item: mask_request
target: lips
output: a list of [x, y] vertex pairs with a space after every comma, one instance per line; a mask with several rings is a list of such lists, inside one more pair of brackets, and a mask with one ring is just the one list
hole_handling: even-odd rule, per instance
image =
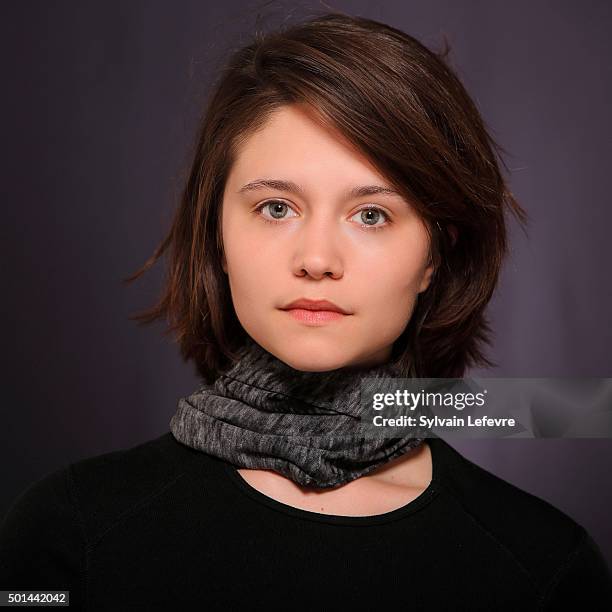
[[345, 315], [352, 314], [329, 300], [312, 300], [305, 298], [301, 298], [288, 304], [281, 308], [284, 310], [299, 309], [315, 311], [328, 311], [340, 313]]

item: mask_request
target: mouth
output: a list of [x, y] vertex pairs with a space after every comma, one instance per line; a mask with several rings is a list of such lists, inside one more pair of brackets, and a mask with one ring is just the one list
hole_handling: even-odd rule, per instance
[[306, 325], [317, 326], [339, 321], [348, 317], [349, 316], [340, 312], [329, 310], [314, 310], [302, 308], [292, 308], [288, 309], [283, 309], [283, 311], [288, 313], [293, 319]]
[[319, 311], [336, 312], [345, 315], [351, 314], [347, 310], [328, 300], [324, 299], [318, 299], [300, 298], [295, 300], [281, 308], [283, 310], [288, 310], [299, 309], [313, 311]]
[[310, 326], [317, 326], [340, 321], [353, 314], [333, 302], [325, 299], [320, 299], [298, 298], [280, 309], [288, 313], [294, 320]]

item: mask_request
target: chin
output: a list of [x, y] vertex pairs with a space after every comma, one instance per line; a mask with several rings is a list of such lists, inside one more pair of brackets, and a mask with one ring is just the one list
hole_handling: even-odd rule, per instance
[[345, 367], [351, 360], [346, 350], [337, 350], [338, 342], [334, 347], [330, 346], [330, 342], [316, 342], [306, 341], [302, 342], [298, 339], [286, 338], [267, 349], [294, 369], [307, 372], [325, 372]]
[[325, 372], [342, 368], [345, 364], [323, 364], [320, 362], [312, 363], [314, 362], [292, 362], [286, 361], [292, 368], [300, 371], [307, 372]]
[[358, 358], [359, 350], [351, 341], [355, 334], [340, 334], [324, 333], [323, 330], [307, 329], [296, 332], [283, 325], [274, 325], [270, 326], [261, 326], [248, 332], [250, 336], [266, 350], [294, 369], [306, 372], [324, 372], [334, 370], [348, 366]]

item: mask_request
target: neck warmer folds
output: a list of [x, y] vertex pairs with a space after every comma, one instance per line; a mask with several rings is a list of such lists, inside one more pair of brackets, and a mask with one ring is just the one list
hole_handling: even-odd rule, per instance
[[178, 408], [170, 422], [171, 432], [179, 442], [244, 468], [273, 470], [304, 486], [327, 488], [346, 483], [366, 474], [419, 445], [424, 439], [414, 437], [394, 438], [358, 436], [358, 428], [363, 410], [360, 400], [361, 378], [399, 377], [398, 373], [390, 363], [368, 368], [339, 369], [323, 372], [306, 372], [294, 369], [273, 355], [249, 338], [240, 353], [240, 358], [211, 385], [203, 385], [192, 395], [179, 399]]

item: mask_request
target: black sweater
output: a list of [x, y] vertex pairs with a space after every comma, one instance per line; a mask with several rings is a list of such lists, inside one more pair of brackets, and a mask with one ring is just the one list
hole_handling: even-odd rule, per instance
[[612, 610], [612, 578], [601, 552], [583, 527], [545, 501], [523, 491], [467, 460], [441, 438], [429, 439], [433, 463], [433, 481], [417, 499], [398, 509], [377, 516], [353, 517], [329, 515], [298, 509], [270, 498], [247, 484], [231, 464], [182, 445], [169, 433], [129, 449], [88, 458], [49, 474], [26, 489], [13, 503], [0, 528], [0, 590], [70, 590], [71, 610], [325, 610], [376, 609], [496, 611], [561, 610]]

